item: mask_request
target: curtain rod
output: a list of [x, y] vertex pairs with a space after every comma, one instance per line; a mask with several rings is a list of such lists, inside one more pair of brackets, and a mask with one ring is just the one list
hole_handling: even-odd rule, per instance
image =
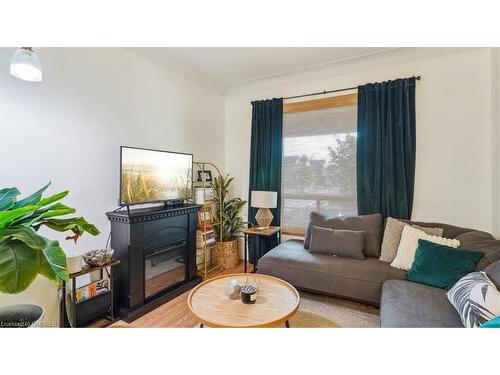
[[[353, 90], [357, 89], [359, 87], [348, 87], [350, 88], [345, 88], [333, 90], [324, 91], [307, 94], [293, 96], [285, 97], [281, 98], [284, 100], [292, 99], [310, 96], [323, 95], [331, 93], [346, 91]], [[419, 76], [414, 76], [409, 78], [416, 78], [414, 79], [419, 80], [422, 78]]]

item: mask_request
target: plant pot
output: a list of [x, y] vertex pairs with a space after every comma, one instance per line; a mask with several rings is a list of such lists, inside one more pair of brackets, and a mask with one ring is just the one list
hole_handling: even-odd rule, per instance
[[222, 270], [234, 268], [239, 265], [238, 242], [237, 238], [231, 241], [220, 242], [216, 244], [212, 251], [212, 260], [214, 264], [220, 266]]
[[20, 304], [18, 305], [13, 305], [0, 308], [0, 328], [23, 328], [34, 327], [38, 326], [42, 320], [44, 315], [44, 308], [38, 305], [28, 304]]

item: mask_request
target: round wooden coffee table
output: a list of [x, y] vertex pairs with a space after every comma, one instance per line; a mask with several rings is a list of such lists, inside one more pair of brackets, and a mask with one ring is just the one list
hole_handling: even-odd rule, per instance
[[[211, 327], [275, 327], [284, 323], [289, 328], [289, 319], [297, 312], [300, 301], [299, 293], [292, 285], [278, 278], [261, 274], [251, 274], [240, 273], [224, 275], [207, 280], [192, 289], [188, 297], [188, 305], [193, 315], [204, 325]], [[242, 284], [248, 279], [249, 284], [254, 282], [255, 278], [259, 279], [260, 283], [255, 304], [243, 304], [240, 299], [232, 300], [225, 294], [230, 279], [236, 279]]]

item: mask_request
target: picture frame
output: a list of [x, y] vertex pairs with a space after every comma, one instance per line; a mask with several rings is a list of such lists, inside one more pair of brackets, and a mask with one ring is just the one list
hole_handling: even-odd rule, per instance
[[206, 182], [212, 182], [212, 174], [210, 170], [206, 170], [204, 171], [198, 170], [198, 181], [201, 182], [205, 181]]
[[211, 226], [213, 221], [213, 217], [211, 209], [201, 209], [197, 214], [197, 221], [198, 227]]

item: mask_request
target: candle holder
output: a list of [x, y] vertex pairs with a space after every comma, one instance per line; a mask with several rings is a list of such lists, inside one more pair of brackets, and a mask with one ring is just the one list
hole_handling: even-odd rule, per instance
[[240, 294], [241, 296], [241, 301], [246, 304], [254, 304], [256, 301], [257, 287], [253, 285], [246, 285], [242, 287], [241, 286], [241, 290]]

